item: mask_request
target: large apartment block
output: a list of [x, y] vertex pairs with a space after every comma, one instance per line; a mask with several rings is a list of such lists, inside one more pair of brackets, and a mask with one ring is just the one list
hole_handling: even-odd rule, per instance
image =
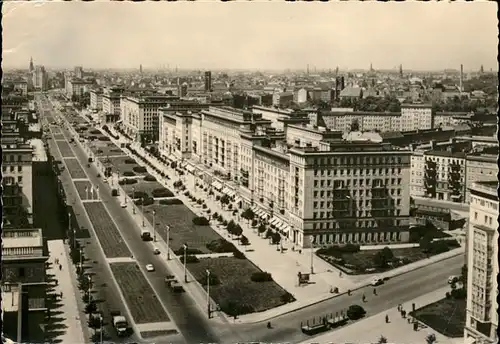
[[160, 148], [166, 157], [181, 157], [216, 171], [236, 186], [234, 190], [240, 200], [247, 206], [263, 210], [282, 224], [283, 232], [295, 243], [303, 247], [311, 246], [311, 236], [316, 246], [337, 243], [376, 243], [403, 242], [408, 241], [410, 160], [411, 151], [397, 148], [368, 136], [347, 135], [307, 124], [308, 118], [300, 117], [301, 123], [291, 123], [286, 119], [280, 119], [285, 130], [277, 130], [270, 121], [262, 118], [262, 114], [228, 108], [209, 107], [197, 113], [164, 111], [160, 139]]
[[497, 331], [498, 323], [498, 306], [497, 302], [498, 290], [497, 278], [498, 270], [498, 228], [499, 204], [497, 190], [498, 181], [479, 181], [472, 184], [470, 188], [470, 209], [467, 251], [467, 266], [468, 270], [467, 291], [466, 325], [464, 335], [466, 343], [498, 343]]

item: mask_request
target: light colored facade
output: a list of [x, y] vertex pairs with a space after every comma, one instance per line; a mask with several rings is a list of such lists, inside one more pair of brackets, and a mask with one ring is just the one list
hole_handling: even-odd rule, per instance
[[293, 102], [294, 96], [295, 95], [291, 92], [277, 92], [273, 94], [273, 106], [285, 108], [289, 107]]
[[498, 155], [474, 154], [468, 154], [466, 160], [466, 202], [469, 203], [470, 199], [470, 189], [473, 183], [477, 181], [486, 181], [497, 180], [497, 175], [499, 171], [497, 161]]
[[[211, 107], [196, 114], [164, 114], [163, 134], [160, 138], [160, 145], [171, 152], [177, 150], [184, 158], [188, 157], [183, 150], [187, 145], [182, 143], [191, 141], [190, 158], [194, 163], [203, 164], [222, 173], [237, 185], [238, 197], [248, 206], [264, 209], [274, 219], [287, 224], [280, 228], [293, 242], [302, 247], [310, 246], [310, 236], [314, 237], [315, 246], [337, 243], [369, 243], [374, 244], [408, 242], [409, 210], [410, 151], [397, 149], [379, 142], [342, 140], [342, 133], [307, 125], [288, 124], [284, 119], [285, 131], [279, 131], [271, 127], [271, 121], [262, 119], [261, 115], [233, 109]], [[196, 139], [199, 143], [196, 155], [192, 144]]]
[[28, 91], [28, 82], [24, 80], [16, 80], [12, 83], [14, 84], [14, 89], [21, 92], [22, 94], [22, 95], [26, 96]]
[[33, 86], [36, 90], [45, 91], [48, 89], [48, 75], [44, 67], [45, 66], [36, 66], [34, 71], [32, 73], [32, 82]]
[[[26, 210], [30, 221], [32, 220], [33, 210], [33, 180], [32, 169], [33, 149], [30, 145], [20, 144], [2, 144], [2, 154], [3, 158], [2, 165], [2, 184], [4, 187], [3, 202], [4, 212], [6, 212], [11, 208], [13, 209], [20, 205]], [[21, 204], [16, 203], [21, 202]]]
[[424, 197], [426, 194], [424, 179], [425, 167], [425, 162], [424, 151], [413, 151], [411, 158], [411, 165], [410, 188], [410, 195], [415, 196]]
[[432, 107], [429, 105], [417, 105], [413, 104], [411, 105], [403, 105], [401, 108], [401, 126], [400, 131], [407, 131], [431, 129], [434, 127], [434, 120], [432, 111]]
[[294, 101], [298, 104], [302, 104], [307, 102], [308, 100], [308, 90], [305, 88], [301, 88], [297, 90], [296, 89], [294, 96]]
[[121, 103], [120, 98], [122, 93], [124, 92], [124, 88], [118, 88], [112, 87], [114, 88], [107, 88], [103, 90], [102, 99], [102, 110], [104, 114], [117, 116], [119, 119], [121, 115]]
[[100, 90], [91, 90], [90, 95], [90, 108], [93, 110], [102, 111], [103, 109], [103, 92]]
[[497, 181], [491, 182], [474, 182], [470, 188], [470, 209], [467, 254], [467, 269], [468, 267], [466, 322], [464, 333], [465, 343], [469, 344], [476, 343], [498, 343], [497, 331], [498, 323], [498, 306], [497, 302], [498, 290], [497, 278], [498, 270], [498, 220], [499, 213], [498, 208], [499, 204], [497, 192]]
[[122, 123], [126, 132], [130, 135], [136, 137], [140, 136], [147, 137], [154, 141], [158, 140], [159, 132], [159, 109], [168, 106], [169, 102], [179, 99], [175, 96], [155, 95], [148, 95], [142, 96], [138, 96], [121, 96], [120, 105]]
[[66, 92], [67, 92], [66, 96], [70, 98], [73, 96], [81, 97], [85, 93], [90, 91], [90, 87], [92, 86], [92, 82], [84, 80], [74, 78], [69, 80], [68, 79]]
[[260, 106], [253, 106], [251, 110], [252, 112], [257, 114], [261, 114], [263, 119], [268, 120], [272, 122], [272, 126], [279, 130], [283, 130], [283, 126], [281, 121], [278, 119], [288, 118], [292, 115], [294, 111], [290, 109], [280, 109], [272, 107]]

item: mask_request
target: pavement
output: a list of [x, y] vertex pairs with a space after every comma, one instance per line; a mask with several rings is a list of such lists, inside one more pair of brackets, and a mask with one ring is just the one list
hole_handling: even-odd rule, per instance
[[[456, 344], [463, 343], [463, 338], [449, 338], [432, 329], [421, 323], [418, 331], [413, 331], [413, 325], [408, 323], [407, 319], [402, 318], [396, 307], [385, 311], [340, 328], [315, 337], [314, 338], [314, 343], [350, 343], [354, 342], [363, 343], [376, 343], [381, 336], [385, 337], [389, 343], [407, 344], [426, 343], [426, 337], [430, 334], [435, 334], [437, 343], [444, 344]], [[409, 312], [411, 309], [411, 304], [415, 303], [419, 308], [443, 299], [445, 293], [450, 290], [449, 286], [434, 291], [411, 300], [402, 304], [403, 309]], [[300, 343], [303, 344], [310, 344], [312, 340], [307, 340]], [[386, 314], [389, 318], [389, 323], [385, 322]]]
[[[55, 294], [57, 295], [62, 293], [61, 306], [57, 311], [63, 313], [56, 318], [62, 318], [62, 324], [65, 326], [64, 333], [55, 339], [63, 343], [86, 343], [90, 341], [90, 336], [86, 322], [86, 317], [84, 313], [83, 303], [79, 298], [80, 293], [74, 281], [76, 274], [74, 267], [70, 259], [67, 245], [61, 240], [47, 240], [49, 255], [49, 267], [46, 273], [49, 275], [54, 275], [55, 284], [52, 285]], [[59, 270], [59, 264], [63, 267]], [[58, 264], [55, 263], [57, 258]]]

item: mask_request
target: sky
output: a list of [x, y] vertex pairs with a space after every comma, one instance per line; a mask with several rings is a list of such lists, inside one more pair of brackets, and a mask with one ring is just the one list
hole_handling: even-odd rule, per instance
[[275, 70], [315, 68], [322, 69], [368, 69], [371, 62], [374, 69], [397, 69], [401, 63], [405, 69], [428, 70], [459, 69], [462, 63], [465, 70], [478, 70], [482, 64], [486, 70], [497, 70], [497, 50], [498, 40], [496, 3], [478, 0], [471, 3], [444, 2], [434, 3], [405, 2], [401, 3], [335, 2], [324, 3], [246, 2], [221, 3], [217, 2], [144, 2], [140, 3], [99, 1], [95, 2], [4, 2], [2, 10], [3, 18], [3, 66], [8, 67], [27, 67], [31, 55], [35, 63], [50, 68], [69, 68], [78, 65], [88, 68], [137, 68], [141, 64], [146, 68], [159, 68], [163, 65], [183, 69], [248, 69]]

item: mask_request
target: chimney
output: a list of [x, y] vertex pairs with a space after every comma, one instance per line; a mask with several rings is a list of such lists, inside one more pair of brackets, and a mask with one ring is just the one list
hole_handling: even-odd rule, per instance
[[434, 150], [436, 146], [436, 142], [435, 140], [431, 140], [430, 142], [431, 150]]
[[460, 69], [460, 93], [464, 92], [463, 91], [463, 64], [461, 64]]

